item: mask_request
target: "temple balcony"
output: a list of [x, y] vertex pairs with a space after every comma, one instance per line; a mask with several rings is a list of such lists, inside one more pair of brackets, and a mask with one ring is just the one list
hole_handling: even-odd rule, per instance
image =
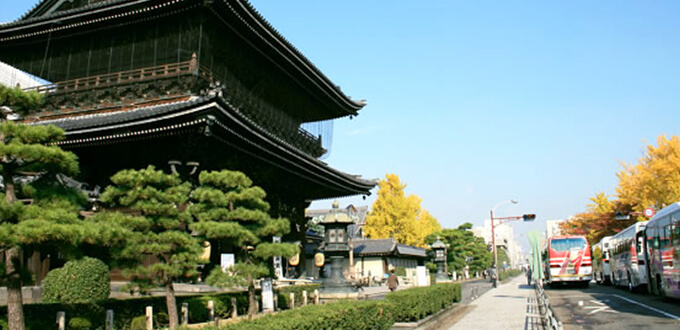
[[285, 111], [272, 105], [255, 95], [230, 74], [217, 76], [207, 68], [198, 64], [195, 60], [104, 74], [57, 82], [25, 89], [27, 91], [37, 91], [45, 96], [43, 108], [40, 113], [32, 113], [26, 116], [27, 122], [36, 117], [43, 120], [94, 114], [106, 112], [126, 111], [148, 106], [185, 100], [192, 97], [220, 97], [232, 106], [233, 110], [241, 115], [251, 123], [308, 155], [314, 158], [320, 158], [326, 151], [322, 146], [321, 137], [317, 137], [302, 128], [301, 124], [288, 115]]

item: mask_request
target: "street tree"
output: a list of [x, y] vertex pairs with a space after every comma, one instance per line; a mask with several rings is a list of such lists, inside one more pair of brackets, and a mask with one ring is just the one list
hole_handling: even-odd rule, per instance
[[569, 220], [564, 222], [559, 225], [561, 230], [564, 234], [585, 236], [590, 244], [595, 244], [600, 241], [603, 237], [613, 235], [626, 228], [636, 221], [636, 217], [628, 221], [616, 220], [615, 214], [617, 210], [630, 210], [629, 206], [623, 205], [618, 200], [613, 200], [603, 192], [599, 192], [595, 196], [590, 198], [591, 204], [587, 204], [587, 211], [572, 216]]
[[46, 244], [77, 241], [79, 237], [79, 229], [74, 224], [77, 220], [77, 214], [73, 209], [61, 208], [63, 204], [47, 202], [28, 207], [17, 201], [17, 179], [25, 172], [37, 172], [46, 177], [58, 172], [71, 175], [78, 173], [77, 157], [72, 153], [64, 151], [52, 144], [60, 140], [64, 134], [62, 130], [53, 126], [28, 126], [6, 121], [0, 124], [0, 161], [5, 197], [0, 203], [0, 249], [4, 249], [4, 265], [0, 270], [1, 279], [7, 286], [7, 298], [8, 320], [11, 330], [24, 329], [21, 288], [25, 279], [21, 274], [25, 273], [20, 266], [20, 256], [23, 249]]
[[243, 172], [223, 170], [221, 171], [201, 172], [199, 176], [199, 185], [191, 194], [193, 202], [189, 209], [195, 220], [189, 227], [201, 239], [212, 242], [212, 246], [221, 246], [223, 250], [232, 250], [237, 262], [225, 272], [220, 267], [214, 268], [206, 280], [209, 284], [222, 287], [247, 286], [249, 294], [249, 315], [257, 314], [257, 303], [255, 291], [255, 279], [269, 275], [271, 259], [275, 256], [291, 257], [300, 252], [297, 244], [281, 243], [272, 243], [272, 237], [285, 235], [290, 229], [289, 220], [282, 218], [272, 218], [268, 212], [271, 206], [265, 201], [266, 195], [264, 190], [254, 184]]
[[630, 205], [633, 211], [641, 212], [646, 208], [651, 206], [659, 210], [664, 207], [680, 200], [680, 138], [676, 136], [666, 137], [662, 135], [657, 138], [657, 147], [648, 143], [645, 153], [635, 165], [623, 163], [623, 168], [617, 175], [619, 182], [616, 192], [620, 203]]
[[425, 237], [431, 233], [441, 228], [436, 219], [419, 206], [422, 200], [417, 196], [405, 194], [404, 190], [407, 185], [401, 183], [399, 177], [395, 174], [387, 174], [385, 179], [379, 181], [378, 197], [374, 203], [371, 210], [367, 216], [364, 231], [366, 235], [374, 239], [387, 238], [393, 238], [401, 243], [423, 247], [425, 243]]
[[[196, 270], [202, 250], [198, 240], [191, 236], [187, 229], [191, 221], [190, 215], [185, 211], [191, 189], [190, 184], [182, 181], [177, 173], [167, 174], [150, 166], [140, 170], [129, 169], [120, 171], [111, 177], [112, 185], [106, 188], [101, 197], [101, 201], [112, 207], [121, 208], [135, 217], [108, 215], [118, 219], [118, 223], [128, 225], [131, 233], [124, 246], [118, 252], [117, 259], [127, 261], [120, 264], [125, 265], [125, 272], [132, 276], [133, 282], [141, 286], [162, 286], [166, 293], [166, 302], [170, 329], [178, 327], [178, 314], [173, 283], [186, 280], [197, 274]], [[154, 261], [146, 266], [143, 262], [150, 259]]]
[[469, 223], [465, 223], [454, 229], [444, 229], [438, 232], [433, 233], [427, 236], [426, 242], [431, 245], [438, 237], [449, 246], [447, 253], [447, 259], [450, 269], [459, 271], [464, 270], [467, 265], [471, 272], [480, 272], [492, 265], [493, 260], [492, 253], [488, 251], [487, 246], [483, 238], [476, 237], [471, 230], [473, 224]]

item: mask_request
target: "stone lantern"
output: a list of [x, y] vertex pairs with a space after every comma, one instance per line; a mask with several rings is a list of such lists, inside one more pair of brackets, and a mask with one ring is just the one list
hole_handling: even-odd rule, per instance
[[444, 272], [444, 265], [446, 262], [446, 255], [447, 245], [442, 242], [438, 236], [437, 239], [431, 246], [432, 250], [434, 254], [434, 261], [437, 265], [437, 269], [436, 278], [437, 282], [449, 281], [448, 276]]
[[339, 204], [337, 201], [333, 203], [332, 210], [319, 224], [323, 225], [325, 230], [324, 241], [323, 247], [321, 248], [326, 258], [330, 259], [331, 265], [331, 269], [330, 276], [324, 279], [322, 291], [325, 293], [332, 293], [343, 294], [356, 292], [356, 290], [347, 279], [343, 276], [343, 259], [349, 256], [350, 247], [349, 244], [349, 237], [347, 233], [347, 227], [354, 222], [347, 214], [339, 210]]

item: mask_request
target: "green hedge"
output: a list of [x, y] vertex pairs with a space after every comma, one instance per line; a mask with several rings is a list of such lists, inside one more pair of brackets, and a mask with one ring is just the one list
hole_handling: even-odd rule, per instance
[[[146, 306], [153, 306], [154, 314], [167, 315], [165, 296], [155, 296], [121, 300], [110, 299], [99, 304], [60, 304], [56, 303], [44, 304], [27, 304], [23, 306], [26, 320], [27, 330], [52, 329], [58, 311], [66, 311], [67, 322], [73, 318], [82, 318], [91, 322], [93, 328], [103, 328], [105, 321], [105, 311], [109, 309], [114, 310], [115, 329], [130, 329], [132, 321], [135, 317], [144, 316]], [[215, 300], [216, 307], [226, 303], [230, 310], [232, 297], [237, 299], [238, 312], [240, 316], [246, 313], [248, 308], [247, 301], [248, 301], [247, 292], [237, 292], [198, 296], [177, 296], [177, 305], [179, 309], [183, 302], [189, 302], [193, 299], [199, 298], [207, 304], [207, 300]], [[0, 306], [0, 324], [7, 319], [7, 306]], [[155, 323], [168, 323], [163, 318], [159, 317]], [[206, 320], [196, 320], [202, 322], [207, 321], [207, 311]], [[219, 315], [225, 318], [226, 315]]]
[[319, 284], [309, 284], [305, 285], [296, 285], [281, 287], [276, 289], [278, 297], [278, 305], [280, 309], [290, 309], [290, 299], [289, 295], [291, 292], [295, 294], [295, 306], [298, 307], [303, 306], [303, 296], [302, 292], [307, 290], [308, 294], [308, 298], [311, 303], [311, 298], [314, 290], [320, 289], [321, 285]]
[[499, 272], [499, 281], [503, 281], [507, 279], [513, 278], [521, 274], [522, 273], [521, 270], [513, 269], [505, 271], [503, 271]]
[[283, 330], [294, 329], [308, 330], [325, 329], [378, 329], [390, 329], [394, 322], [386, 303], [381, 301], [346, 301], [322, 305], [313, 305], [285, 311], [251, 320], [228, 325], [219, 329], [224, 330], [248, 330], [271, 329]]
[[385, 300], [392, 305], [391, 312], [397, 322], [412, 322], [420, 320], [441, 310], [449, 306], [455, 302], [460, 302], [461, 298], [461, 287], [459, 283], [443, 283], [425, 287], [419, 287], [387, 293]]
[[47, 303], [93, 303], [107, 300], [110, 294], [110, 272], [108, 266], [100, 260], [94, 258], [86, 257], [84, 259], [69, 261], [61, 268], [54, 269], [48, 273], [45, 279], [42, 300]]
[[[461, 288], [459, 283], [446, 283], [401, 290], [387, 294], [385, 301], [350, 301], [321, 305], [313, 305], [287, 310], [274, 314], [228, 326], [225, 329], [328, 329], [336, 328], [340, 325], [347, 329], [389, 329], [394, 322], [408, 322], [417, 321], [435, 313], [461, 300]], [[153, 306], [156, 324], [167, 324], [167, 314], [164, 295], [124, 300], [109, 300], [100, 304], [39, 304], [23, 305], [28, 330], [53, 328], [57, 311], [66, 311], [67, 321], [80, 317], [77, 323], [84, 324], [88, 321], [92, 324], [92, 328], [104, 328], [105, 310], [110, 309], [114, 310], [115, 329], [130, 329], [134, 319], [142, 320], [146, 306]], [[239, 316], [247, 313], [247, 292], [239, 292], [197, 296], [177, 296], [178, 309], [185, 302], [189, 303], [191, 324], [208, 321], [207, 300], [215, 300], [216, 315], [226, 319], [231, 313], [231, 298], [236, 298]], [[279, 299], [279, 308], [286, 308], [289, 292], [295, 292], [296, 306], [302, 302], [302, 290], [312, 292], [320, 286], [316, 285], [291, 286], [276, 289]], [[3, 306], [0, 310], [0, 326], [7, 317], [7, 308]]]
[[[289, 329], [390, 329], [395, 322], [411, 322], [420, 320], [441, 310], [461, 300], [461, 285], [457, 283], [445, 283], [426, 287], [413, 288], [389, 293], [384, 301], [347, 301], [322, 305], [312, 305], [265, 316], [254, 320], [244, 321], [219, 328], [221, 330]], [[218, 329], [213, 327], [204, 329]]]

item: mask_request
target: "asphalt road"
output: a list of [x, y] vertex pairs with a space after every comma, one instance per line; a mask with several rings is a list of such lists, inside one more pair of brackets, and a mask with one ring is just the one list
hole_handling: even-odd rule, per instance
[[664, 301], [660, 298], [650, 295], [640, 293], [636, 294], [630, 293], [625, 289], [591, 283], [589, 288], [567, 287], [550, 288], [546, 285], [546, 291], [549, 301], [558, 317], [563, 322], [565, 330], [574, 329], [680, 329], [680, 300]]

